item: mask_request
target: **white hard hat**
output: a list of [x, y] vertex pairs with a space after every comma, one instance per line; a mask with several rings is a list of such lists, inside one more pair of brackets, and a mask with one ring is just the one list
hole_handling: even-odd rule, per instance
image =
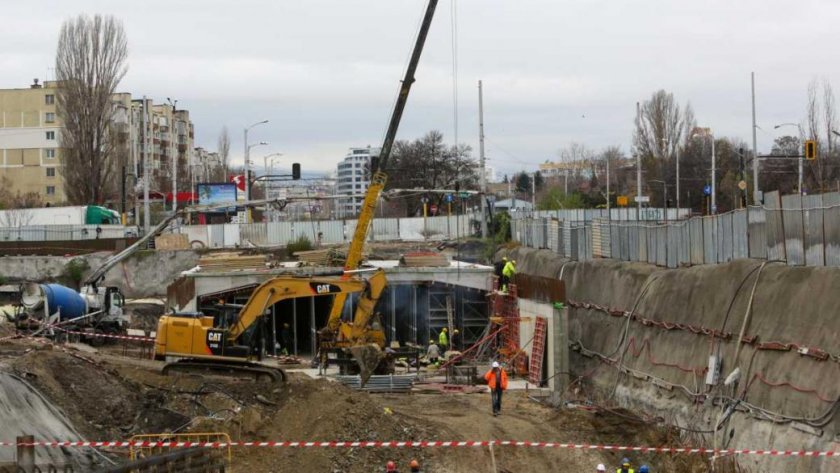
[[605, 468], [604, 464], [598, 464], [596, 468], [596, 471], [600, 471], [598, 472], [604, 471], [605, 473], [606, 469], [606, 466]]
[[500, 366], [501, 365], [497, 362], [499, 361], [493, 361], [492, 364], [492, 368], [499, 368]]

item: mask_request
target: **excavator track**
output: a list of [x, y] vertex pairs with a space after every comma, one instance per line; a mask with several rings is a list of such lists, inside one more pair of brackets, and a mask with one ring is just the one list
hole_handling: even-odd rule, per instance
[[287, 375], [282, 369], [267, 366], [251, 362], [230, 362], [189, 360], [180, 360], [168, 363], [163, 367], [162, 372], [165, 376], [176, 372], [180, 373], [211, 374], [224, 376], [253, 378], [256, 381], [266, 381], [283, 383], [287, 380]]

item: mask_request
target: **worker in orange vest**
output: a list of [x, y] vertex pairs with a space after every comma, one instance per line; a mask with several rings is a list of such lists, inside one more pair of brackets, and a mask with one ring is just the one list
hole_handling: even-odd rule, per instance
[[498, 416], [500, 414], [503, 391], [507, 389], [508, 385], [508, 380], [506, 372], [502, 369], [497, 361], [494, 361], [490, 370], [484, 375], [484, 379], [486, 380], [491, 393], [492, 407], [494, 416]]

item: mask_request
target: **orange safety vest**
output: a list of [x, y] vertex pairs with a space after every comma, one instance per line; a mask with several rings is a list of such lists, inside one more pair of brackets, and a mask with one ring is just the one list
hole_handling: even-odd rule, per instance
[[[496, 389], [497, 384], [497, 380], [493, 369], [491, 368], [484, 376], [484, 378], [487, 382], [490, 389], [492, 390]], [[501, 389], [506, 390], [508, 386], [508, 378], [505, 370], [500, 368], [501, 378]]]

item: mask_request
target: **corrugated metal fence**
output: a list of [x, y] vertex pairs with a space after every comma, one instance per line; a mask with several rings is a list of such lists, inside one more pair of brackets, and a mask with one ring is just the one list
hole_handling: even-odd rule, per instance
[[549, 217], [517, 218], [512, 221], [512, 237], [528, 247], [550, 249], [564, 257], [578, 261], [601, 257], [649, 263], [672, 268], [689, 265], [722, 263], [742, 258], [752, 258], [785, 261], [790, 265], [813, 266], [840, 266], [840, 192], [809, 196], [780, 196], [776, 191], [765, 194], [765, 206], [738, 210], [719, 215], [693, 218], [664, 224], [650, 221], [619, 221], [596, 217], [589, 221], [561, 220]]

